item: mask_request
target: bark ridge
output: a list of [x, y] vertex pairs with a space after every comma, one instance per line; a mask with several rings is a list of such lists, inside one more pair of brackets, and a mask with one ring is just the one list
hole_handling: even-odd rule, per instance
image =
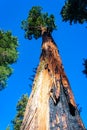
[[40, 59], [40, 63], [38, 67], [36, 75], [34, 81], [33, 85], [33, 89], [30, 96], [29, 100], [27, 104], [26, 110], [24, 116], [23, 122], [21, 128], [21, 130], [85, 130], [85, 128], [78, 111], [74, 98], [68, 79], [65, 73], [59, 53], [59, 52], [55, 43], [53, 39], [50, 34], [44, 33], [42, 37], [42, 51]]

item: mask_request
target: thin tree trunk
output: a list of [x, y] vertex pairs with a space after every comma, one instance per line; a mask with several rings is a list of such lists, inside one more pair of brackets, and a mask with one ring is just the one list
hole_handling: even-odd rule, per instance
[[30, 96], [29, 100], [27, 104], [26, 110], [24, 116], [23, 122], [21, 128], [21, 130], [85, 130], [85, 128], [80, 117], [74, 98], [74, 97], [71, 90], [69, 82], [64, 71], [64, 70], [59, 53], [56, 45], [50, 34], [44, 33], [42, 37], [42, 51], [40, 59], [40, 63], [38, 67], [36, 75], [34, 81], [33, 85], [33, 89]]

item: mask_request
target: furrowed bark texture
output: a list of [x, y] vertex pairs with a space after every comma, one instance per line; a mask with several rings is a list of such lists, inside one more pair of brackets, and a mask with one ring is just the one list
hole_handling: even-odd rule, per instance
[[27, 104], [26, 110], [24, 116], [23, 122], [21, 128], [21, 130], [85, 130], [85, 128], [80, 117], [79, 112], [76, 105], [72, 91], [70, 87], [70, 85], [65, 73], [64, 70], [59, 53], [57, 49], [57, 47], [54, 41], [50, 35], [46, 33], [44, 33], [42, 37], [42, 51], [40, 59], [40, 63], [38, 67], [36, 75], [34, 81], [33, 85], [33, 89], [31, 93], [30, 97]]

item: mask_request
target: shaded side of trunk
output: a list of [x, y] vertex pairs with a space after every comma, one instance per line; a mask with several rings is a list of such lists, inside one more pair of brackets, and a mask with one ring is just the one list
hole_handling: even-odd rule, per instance
[[[50, 130], [85, 130], [84, 126], [82, 122], [77, 108], [75, 108], [67, 102], [67, 99], [65, 94], [64, 91], [62, 84], [61, 83], [60, 90], [60, 96], [58, 100], [58, 102], [56, 105], [55, 103], [52, 99], [51, 97], [49, 101], [50, 109]], [[53, 86], [54, 90], [56, 87]]]
[[74, 98], [74, 97], [71, 90], [69, 82], [64, 71], [64, 67], [63, 67], [61, 59], [55, 43], [50, 34], [44, 33], [42, 37], [42, 51], [40, 61], [40, 63], [38, 67], [35, 79], [33, 85], [33, 89], [28, 102], [25, 113], [23, 121], [21, 128], [21, 130], [85, 130], [85, 128], [80, 117]]

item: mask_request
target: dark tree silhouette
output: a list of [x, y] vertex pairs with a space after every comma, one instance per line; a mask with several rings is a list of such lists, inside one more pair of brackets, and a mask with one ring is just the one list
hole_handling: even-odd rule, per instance
[[84, 70], [82, 71], [86, 76], [87, 78], [87, 59], [84, 59], [84, 64], [83, 62], [84, 68]]
[[85, 22], [87, 22], [87, 0], [66, 0], [65, 4], [62, 9], [61, 12], [62, 20], [66, 22], [69, 21], [71, 25], [73, 23], [71, 22], [77, 23], [77, 22], [81, 24]]
[[[69, 21], [71, 25], [73, 23], [77, 23], [84, 24], [82, 23], [87, 22], [87, 0], [66, 0], [65, 4], [62, 9], [61, 12], [62, 20], [66, 22]], [[84, 66], [84, 70], [82, 71], [87, 77], [87, 59], [85, 59], [83, 64]]]

